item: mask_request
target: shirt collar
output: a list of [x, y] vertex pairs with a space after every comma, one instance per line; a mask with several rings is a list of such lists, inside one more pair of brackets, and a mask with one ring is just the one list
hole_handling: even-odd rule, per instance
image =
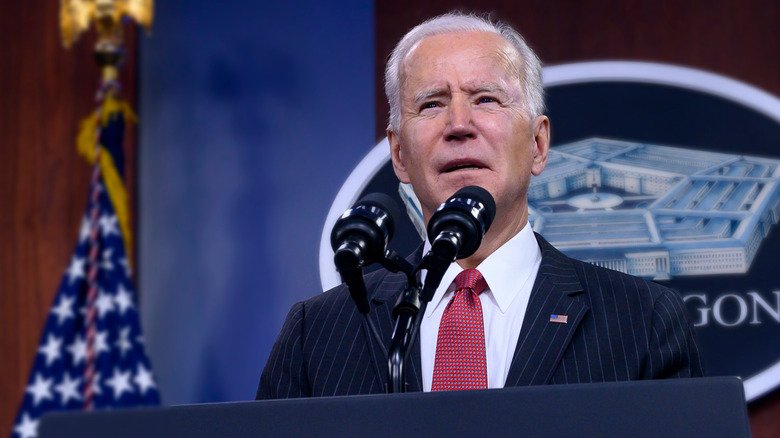
[[[502, 313], [506, 312], [510, 304], [517, 296], [527, 281], [531, 280], [532, 269], [541, 258], [541, 252], [530, 225], [526, 223], [522, 230], [486, 258], [477, 268], [485, 279], [498, 307]], [[454, 289], [453, 280], [463, 269], [454, 261], [448, 268], [444, 275], [440, 284], [426, 310], [425, 316], [429, 317], [442, 302], [447, 292]], [[430, 241], [425, 241], [423, 254], [427, 254], [431, 247]]]

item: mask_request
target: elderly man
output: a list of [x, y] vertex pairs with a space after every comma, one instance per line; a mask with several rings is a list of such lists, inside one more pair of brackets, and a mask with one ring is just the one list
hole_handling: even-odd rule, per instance
[[[391, 112], [387, 131], [394, 171], [401, 182], [412, 184], [427, 222], [437, 207], [460, 188], [473, 184], [489, 190], [496, 202], [496, 218], [475, 254], [451, 264], [422, 319], [419, 342], [414, 343], [407, 374], [408, 391], [487, 388], [539, 384], [572, 383], [701, 376], [704, 368], [680, 297], [673, 291], [651, 282], [567, 258], [529, 228], [527, 194], [531, 175], [539, 175], [545, 167], [550, 138], [550, 123], [544, 112], [540, 61], [515, 30], [470, 15], [448, 14], [429, 20], [411, 30], [396, 46], [386, 68], [385, 86]], [[387, 378], [381, 351], [343, 285], [292, 307], [263, 371], [257, 395], [259, 399], [377, 393], [384, 392]], [[388, 344], [392, 327], [391, 309], [407, 283], [404, 276], [381, 271], [366, 276], [365, 283], [372, 296], [369, 315]], [[415, 263], [431, 245], [428, 241], [413, 257]]]

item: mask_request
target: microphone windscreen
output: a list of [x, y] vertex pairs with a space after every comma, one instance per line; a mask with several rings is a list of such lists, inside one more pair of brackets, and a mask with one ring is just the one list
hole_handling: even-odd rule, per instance
[[394, 231], [394, 218], [400, 218], [400, 211], [395, 201], [389, 196], [383, 193], [374, 192], [367, 195], [360, 199], [355, 205], [374, 206], [385, 212], [389, 217], [387, 222], [388, 238], [392, 238]]
[[485, 206], [486, 217], [485, 218], [485, 228], [489, 228], [496, 214], [496, 208], [495, 201], [491, 194], [488, 191], [481, 187], [472, 185], [463, 188], [457, 191], [452, 197], [464, 197], [469, 198], [481, 203]]

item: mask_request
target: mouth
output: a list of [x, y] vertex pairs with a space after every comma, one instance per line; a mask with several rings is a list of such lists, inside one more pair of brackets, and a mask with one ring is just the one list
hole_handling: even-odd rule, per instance
[[442, 173], [450, 173], [463, 170], [478, 170], [487, 167], [482, 163], [475, 160], [467, 159], [465, 160], [454, 160], [447, 163], [442, 169]]

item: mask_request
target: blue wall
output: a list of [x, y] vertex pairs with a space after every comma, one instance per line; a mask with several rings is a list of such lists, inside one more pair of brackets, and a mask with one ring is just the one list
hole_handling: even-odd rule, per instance
[[351, 170], [374, 143], [373, 2], [350, 0], [335, 5], [316, 1], [280, 2], [190, 0], [156, 2], [154, 34], [141, 37], [140, 84], [139, 288], [147, 346], [165, 404], [252, 399], [271, 345], [291, 304], [319, 292], [318, 251], [321, 230], [332, 200]]

